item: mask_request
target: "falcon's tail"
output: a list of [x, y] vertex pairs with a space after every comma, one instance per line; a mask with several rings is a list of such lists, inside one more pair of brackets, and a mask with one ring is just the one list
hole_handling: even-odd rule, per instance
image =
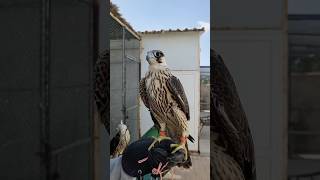
[[190, 136], [189, 134], [188, 138], [193, 144], [195, 140], [191, 135]]

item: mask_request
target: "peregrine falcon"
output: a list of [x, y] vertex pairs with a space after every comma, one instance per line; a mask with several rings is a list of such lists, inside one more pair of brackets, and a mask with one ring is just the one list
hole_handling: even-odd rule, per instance
[[107, 88], [109, 85], [109, 50], [104, 50], [99, 56], [97, 61], [95, 65], [95, 74], [94, 91], [95, 109], [98, 113], [99, 117], [101, 121], [110, 135], [109, 109], [109, 88]]
[[[213, 144], [217, 150], [218, 147], [219, 151], [214, 151], [213, 155], [217, 155], [212, 160], [214, 166], [213, 169], [222, 168], [216, 166], [214, 162], [221, 160], [221, 158], [228, 158], [229, 165], [225, 164], [223, 168], [230, 171], [225, 172], [226, 175], [236, 172], [231, 170], [231, 166], [234, 168], [239, 167], [244, 179], [249, 180], [255, 180], [256, 178], [255, 156], [254, 151], [254, 146], [252, 136], [249, 128], [249, 124], [244, 111], [232, 77], [223, 61], [222, 57], [211, 50], [211, 66], [213, 66], [213, 71], [211, 75], [212, 82], [211, 86], [211, 102], [213, 106], [212, 115], [213, 120], [211, 126], [211, 134], [215, 134], [216, 137]], [[230, 178], [221, 178], [225, 180]], [[220, 155], [216, 154], [220, 152]]]
[[122, 154], [125, 149], [128, 145], [130, 141], [130, 134], [128, 129], [126, 125], [125, 125], [122, 120], [116, 129], [116, 133], [117, 132], [114, 138], [111, 140], [110, 145], [110, 154], [111, 158], [113, 158], [117, 157]]
[[185, 158], [186, 162], [182, 166], [186, 168], [191, 167], [191, 161], [187, 145], [187, 138], [192, 142], [195, 140], [189, 135], [188, 128], [188, 121], [190, 118], [189, 105], [182, 85], [178, 78], [173, 75], [168, 68], [166, 62], [165, 57], [163, 52], [159, 50], [152, 50], [147, 53], [146, 59], [149, 64], [149, 69], [144, 78], [141, 79], [139, 89], [141, 98], [145, 105], [149, 110], [153, 121], [160, 129], [160, 135], [149, 148], [149, 151], [155, 143], [170, 137], [179, 144], [174, 145], [171, 147], [177, 147], [171, 152], [173, 153], [181, 149], [185, 150], [186, 154]]

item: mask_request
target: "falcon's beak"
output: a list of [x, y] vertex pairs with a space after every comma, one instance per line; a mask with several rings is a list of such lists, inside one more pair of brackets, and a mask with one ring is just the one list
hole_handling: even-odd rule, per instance
[[146, 59], [149, 64], [150, 64], [150, 60], [151, 56], [153, 56], [152, 52], [150, 51], [148, 52], [147, 53]]
[[149, 56], [147, 54], [146, 59], [148, 63], [150, 63], [149, 60]]

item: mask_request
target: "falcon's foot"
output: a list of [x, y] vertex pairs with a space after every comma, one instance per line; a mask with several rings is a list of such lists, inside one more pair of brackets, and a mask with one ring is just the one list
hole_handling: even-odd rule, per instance
[[186, 148], [186, 137], [181, 137], [181, 143], [179, 144], [172, 144], [170, 145], [172, 149], [174, 147], [176, 148], [171, 152], [172, 154], [176, 152], [181, 149], [183, 149], [185, 151], [185, 155], [184, 159], [187, 160], [188, 158], [188, 152]]
[[168, 140], [172, 138], [168, 137], [167, 138], [165, 131], [160, 131], [160, 133], [159, 137], [153, 137], [154, 139], [153, 143], [150, 145], [148, 149], [149, 151], [153, 148], [156, 143], [159, 143], [163, 140], [167, 139]]

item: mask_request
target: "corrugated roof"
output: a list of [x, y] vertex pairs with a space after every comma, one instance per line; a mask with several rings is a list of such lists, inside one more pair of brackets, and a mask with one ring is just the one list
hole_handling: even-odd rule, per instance
[[149, 31], [137, 32], [140, 34], [157, 34], [169, 32], [194, 32], [201, 31], [205, 31], [205, 30], [204, 26], [203, 28], [190, 28], [180, 29], [176, 29], [162, 30], [164, 29], [158, 30]]
[[140, 39], [139, 35], [138, 34], [133, 28], [128, 21], [124, 18], [122, 16], [117, 5], [116, 5], [111, 2], [110, 3], [110, 13], [112, 17], [114, 17], [119, 21], [125, 26], [126, 26], [126, 28], [134, 34], [134, 35], [139, 37], [138, 39]]

